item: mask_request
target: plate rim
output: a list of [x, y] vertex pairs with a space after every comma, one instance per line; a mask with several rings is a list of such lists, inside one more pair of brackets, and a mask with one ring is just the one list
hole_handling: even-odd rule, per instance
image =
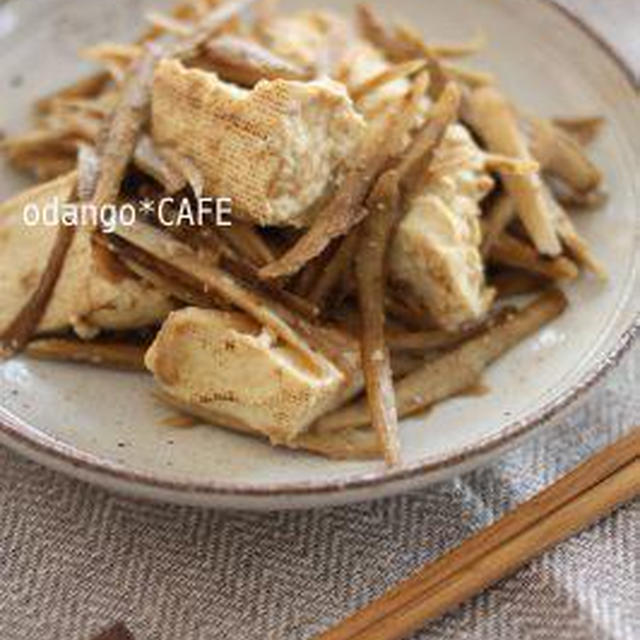
[[[0, 434], [6, 445], [19, 444], [21, 451], [27, 451], [45, 465], [55, 463], [56, 468], [77, 477], [79, 471], [86, 472], [96, 484], [109, 487], [109, 481], [139, 489], [148, 495], [155, 491], [168, 492], [174, 496], [209, 498], [212, 505], [216, 498], [233, 497], [240, 499], [302, 497], [328, 497], [334, 494], [344, 495], [351, 491], [376, 489], [417, 479], [438, 472], [446, 472], [469, 463], [474, 458], [482, 459], [509, 448], [541, 426], [550, 422], [574, 404], [618, 365], [640, 335], [640, 312], [637, 312], [611, 349], [600, 355], [578, 381], [563, 393], [523, 419], [513, 421], [497, 434], [486, 437], [474, 444], [459, 448], [453, 452], [440, 454], [434, 459], [425, 458], [406, 468], [377, 470], [356, 474], [341, 480], [265, 484], [259, 485], [181, 480], [161, 477], [151, 472], [136, 471], [51, 438], [0, 406]], [[633, 91], [639, 93], [640, 83], [633, 70], [608, 41], [568, 7], [560, 5], [554, 0], [536, 0], [541, 5], [550, 8], [561, 14], [592, 40], [623, 73]]]

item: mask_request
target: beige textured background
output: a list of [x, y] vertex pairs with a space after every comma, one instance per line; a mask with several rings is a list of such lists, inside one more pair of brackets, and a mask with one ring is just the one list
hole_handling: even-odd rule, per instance
[[583, 19], [612, 46], [634, 71], [636, 78], [640, 78], [640, 0], [556, 0], [558, 4], [562, 5]]
[[[418, 493], [369, 504], [306, 513], [230, 514], [138, 503], [99, 491], [45, 470], [0, 448], [0, 638], [4, 640], [83, 640], [110, 623], [124, 619], [138, 640], [305, 640], [369, 600], [428, 559], [433, 558], [517, 504], [640, 421], [640, 350], [638, 346], [565, 425], [485, 468], [453, 481]], [[418, 639], [495, 640], [637, 640], [640, 636], [640, 501], [634, 502], [596, 526], [569, 541], [421, 633]], [[640, 73], [640, 0], [563, 0], [566, 4], [588, 16]]]

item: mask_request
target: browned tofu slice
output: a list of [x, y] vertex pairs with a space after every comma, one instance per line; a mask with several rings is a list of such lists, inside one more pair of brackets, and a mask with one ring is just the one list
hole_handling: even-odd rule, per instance
[[291, 61], [299, 67], [322, 72], [318, 67], [324, 63], [328, 51], [337, 47], [341, 48], [344, 40], [349, 38], [351, 30], [350, 23], [337, 13], [321, 10], [303, 10], [288, 14], [278, 14], [260, 28], [260, 37], [266, 46], [280, 56]]
[[236, 215], [263, 225], [302, 227], [308, 224], [310, 207], [319, 200], [339, 177], [339, 170], [343, 162], [357, 147], [366, 129], [365, 121], [355, 110], [343, 86], [329, 80], [305, 82], [279, 80], [259, 82], [251, 92], [223, 82], [215, 74], [196, 69], [188, 69], [178, 62], [167, 60], [160, 63], [154, 79], [152, 103], [152, 134], [156, 144], [172, 148], [195, 163], [203, 176], [205, 195], [231, 197]]
[[[348, 376], [321, 354], [315, 354], [312, 358], [279, 341], [270, 333], [242, 313], [188, 308], [171, 313], [146, 356], [146, 363], [164, 392], [175, 402], [203, 414], [220, 416], [220, 422], [267, 435], [274, 443], [290, 442], [307, 429], [318, 417], [342, 404], [362, 388], [362, 378]], [[359, 358], [358, 345], [354, 342], [351, 353], [344, 354], [355, 361]]]
[[443, 171], [431, 176], [425, 186], [412, 200], [408, 211], [399, 226], [390, 253], [390, 276], [392, 280], [406, 287], [444, 329], [455, 331], [466, 323], [478, 320], [487, 312], [493, 300], [494, 292], [487, 287], [480, 248], [482, 237], [479, 223], [480, 211], [479, 203], [486, 195], [493, 183], [484, 169], [484, 159], [466, 129], [460, 125], [452, 125], [447, 132], [440, 153], [441, 157], [462, 152], [466, 159], [462, 166], [449, 170], [443, 164]]
[[[345, 58], [341, 74], [349, 87], [355, 88], [371, 80], [380, 74], [392, 68], [391, 64], [385, 59], [384, 55], [367, 42], [356, 38], [353, 42]], [[411, 88], [408, 79], [400, 78], [373, 90], [362, 100], [358, 104], [358, 108], [364, 113], [366, 117], [375, 119], [383, 113], [386, 108], [395, 103]], [[425, 95], [425, 114], [428, 107], [428, 100]]]
[[[39, 331], [55, 331], [73, 327], [79, 335], [87, 337], [102, 329], [126, 330], [143, 327], [162, 321], [173, 307], [168, 297], [140, 280], [127, 277], [115, 283], [102, 276], [94, 263], [90, 241], [90, 231], [85, 228], [78, 228], [63, 269], [44, 317], [39, 327]], [[56, 198], [62, 204], [68, 199], [75, 182], [75, 174], [69, 174], [51, 182], [35, 187], [0, 205], [0, 330], [9, 325], [37, 286], [55, 239], [57, 227], [44, 224], [30, 226], [25, 223], [24, 210], [26, 206], [35, 206], [41, 211]]]

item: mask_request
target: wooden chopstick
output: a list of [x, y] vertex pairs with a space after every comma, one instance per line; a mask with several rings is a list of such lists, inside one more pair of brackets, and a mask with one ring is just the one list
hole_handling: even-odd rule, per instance
[[494, 524], [480, 532], [430, 565], [426, 566], [360, 611], [320, 636], [316, 640], [401, 640], [433, 620], [511, 573], [547, 549], [602, 518], [616, 507], [640, 494], [640, 429], [634, 429], [630, 434], [591, 458], [559, 481]]
[[103, 631], [93, 638], [93, 640], [134, 640], [133, 636], [124, 623], [118, 623]]

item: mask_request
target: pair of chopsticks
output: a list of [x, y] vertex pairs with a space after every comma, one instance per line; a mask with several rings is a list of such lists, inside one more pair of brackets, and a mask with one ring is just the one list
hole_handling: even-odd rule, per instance
[[640, 495], [640, 428], [636, 428], [628, 435], [588, 460], [559, 481], [494, 524], [474, 536], [433, 563], [426, 566], [379, 598], [332, 629], [319, 636], [315, 640], [401, 640], [513, 572], [546, 550], [599, 520], [620, 505]]

